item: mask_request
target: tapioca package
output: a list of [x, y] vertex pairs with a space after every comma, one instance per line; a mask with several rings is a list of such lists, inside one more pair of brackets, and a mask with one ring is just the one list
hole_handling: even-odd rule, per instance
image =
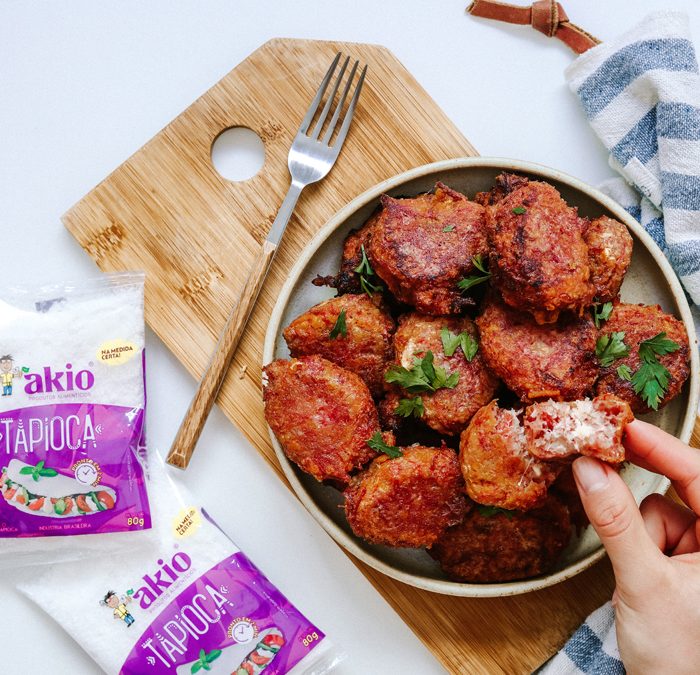
[[0, 497], [0, 568], [38, 562], [48, 563], [81, 557], [89, 550], [116, 548], [127, 544], [113, 533], [128, 538], [151, 527], [144, 463], [145, 375], [143, 300], [144, 275], [130, 273], [104, 276], [92, 281], [35, 288], [17, 287], [0, 290]]
[[299, 610], [214, 523], [197, 501], [171, 479], [163, 465], [152, 467], [150, 483], [154, 521], [152, 542], [146, 546], [82, 560], [78, 576], [70, 563], [35, 569], [18, 584], [19, 590], [53, 618], [109, 675], [173, 674], [250, 675], [322, 675], [335, 668], [344, 655], [338, 652], [325, 633]]

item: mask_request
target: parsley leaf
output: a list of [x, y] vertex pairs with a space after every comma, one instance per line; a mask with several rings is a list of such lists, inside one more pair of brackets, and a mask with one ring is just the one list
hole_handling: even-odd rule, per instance
[[386, 371], [385, 380], [390, 383], [396, 383], [410, 393], [420, 393], [426, 391], [435, 391], [441, 388], [454, 388], [459, 380], [459, 373], [455, 372], [448, 375], [443, 367], [435, 367], [433, 351], [427, 351], [422, 358], [414, 357], [414, 364], [410, 370], [402, 366], [393, 366]]
[[359, 274], [370, 276], [374, 275], [374, 272], [371, 266], [367, 257], [364, 245], [361, 245], [361, 252], [362, 256], [360, 264], [353, 271]]
[[397, 415], [405, 417], [413, 416], [419, 418], [423, 416], [424, 412], [424, 408], [421, 396], [417, 396], [411, 399], [400, 399], [399, 403], [394, 412]]
[[609, 334], [600, 336], [596, 343], [596, 356], [603, 367], [609, 366], [617, 359], [626, 357], [631, 349], [624, 343], [625, 331], [613, 332]]
[[346, 311], [344, 308], [339, 314], [335, 323], [331, 331], [330, 330], [329, 338], [332, 340], [336, 339], [338, 335], [347, 336], [346, 315]]
[[458, 288], [463, 291], [465, 291], [473, 287], [486, 281], [491, 277], [491, 273], [487, 270], [486, 263], [481, 254], [472, 257], [471, 261], [473, 265], [480, 274], [472, 275], [461, 280], [457, 284]]
[[630, 368], [625, 364], [621, 364], [616, 370], [618, 376], [623, 380], [628, 381], [632, 381], [632, 373]]
[[526, 213], [526, 208], [522, 206], [519, 206], [512, 209], [512, 213], [516, 215], [521, 215]]
[[463, 353], [467, 361], [471, 362], [475, 355], [478, 349], [478, 343], [476, 339], [471, 336], [468, 332], [464, 331], [457, 335], [453, 334], [446, 326], [441, 329], [441, 337], [443, 348], [443, 353], [448, 357], [452, 357], [456, 351], [457, 347], [461, 347]]
[[461, 340], [461, 335], [454, 335], [446, 326], [441, 329], [441, 337], [443, 348], [443, 353], [448, 357], [452, 357], [455, 351], [460, 344]]
[[653, 362], [644, 362], [633, 376], [631, 381], [636, 394], [640, 395], [643, 401], [653, 410], [658, 410], [658, 405], [665, 394], [668, 386], [670, 372], [661, 364], [655, 358]]
[[681, 346], [672, 340], [666, 338], [666, 333], [662, 332], [652, 338], [642, 341], [639, 346], [639, 354], [641, 359], [646, 363], [650, 363], [657, 360], [655, 355], [665, 355], [677, 351]]
[[479, 504], [476, 504], [476, 508], [480, 515], [487, 517], [491, 517], [495, 515], [501, 514], [510, 520], [514, 515], [514, 511], [501, 508], [502, 507], [491, 506]]
[[596, 328], [600, 328], [601, 321], [607, 321], [611, 314], [613, 307], [612, 302], [605, 302], [602, 306], [598, 306], [594, 307], [593, 312], [593, 317]]
[[394, 459], [402, 456], [403, 454], [399, 447], [387, 445], [384, 441], [381, 432], [378, 431], [373, 434], [372, 438], [368, 439], [366, 442], [369, 447], [374, 450], [385, 454]]
[[370, 264], [363, 244], [361, 246], [361, 252], [362, 256], [360, 264], [352, 270], [360, 275], [360, 282], [361, 290], [370, 296], [375, 293], [381, 293], [385, 289], [379, 284], [374, 284], [369, 281], [367, 277], [374, 276], [375, 274], [373, 269]]
[[454, 225], [447, 225], [441, 230], [444, 232], [450, 232], [454, 231], [455, 227]]
[[666, 394], [668, 388], [670, 373], [667, 368], [658, 361], [657, 355], [665, 355], [676, 351], [681, 347], [678, 343], [666, 337], [666, 333], [662, 332], [653, 337], [641, 342], [638, 351], [642, 363], [640, 367], [631, 378], [633, 389], [651, 409], [657, 410], [660, 402]]

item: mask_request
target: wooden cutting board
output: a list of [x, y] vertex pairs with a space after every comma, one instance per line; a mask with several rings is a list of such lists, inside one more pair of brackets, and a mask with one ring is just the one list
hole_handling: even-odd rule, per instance
[[[217, 402], [284, 481], [269, 441], [262, 409], [260, 381], [262, 344], [269, 315], [288, 270], [309, 239], [336, 210], [374, 184], [404, 170], [437, 160], [478, 154], [398, 60], [386, 49], [375, 45], [281, 39], [266, 43], [215, 85], [64, 215], [63, 222], [103, 271], [146, 270], [146, 320], [193, 376], [200, 378], [219, 333], [243, 285], [252, 259], [264, 238], [288, 187], [287, 156], [292, 138], [320, 80], [335, 53], [340, 50], [369, 64], [368, 76], [350, 134], [336, 167], [323, 182], [305, 189]], [[438, 595], [409, 587], [354, 561], [450, 672], [471, 673], [527, 673], [551, 656], [587, 614], [610, 597], [614, 585], [607, 561], [563, 584], [528, 595], [501, 599], [465, 599]], [[222, 131], [233, 126], [247, 126], [259, 134], [265, 145], [265, 163], [261, 172], [247, 182], [233, 183], [220, 177], [211, 164], [211, 144]], [[206, 448], [200, 448], [193, 461], [202, 461]]]

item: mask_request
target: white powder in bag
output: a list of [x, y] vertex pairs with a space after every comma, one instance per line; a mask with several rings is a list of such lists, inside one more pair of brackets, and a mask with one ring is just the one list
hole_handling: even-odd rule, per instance
[[206, 671], [216, 674], [256, 675], [269, 667], [269, 673], [319, 674], [328, 672], [340, 659], [322, 630], [310, 623], [259, 571], [180, 486], [176, 486], [162, 465], [153, 474], [149, 484], [156, 544], [80, 562], [80, 575], [73, 574], [71, 566], [57, 565], [40, 570], [18, 588], [58, 622], [108, 674], [169, 673], [180, 675]]

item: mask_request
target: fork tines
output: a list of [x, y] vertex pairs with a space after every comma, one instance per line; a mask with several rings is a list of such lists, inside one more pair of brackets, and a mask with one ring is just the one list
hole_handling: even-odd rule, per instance
[[[342, 54], [338, 53], [335, 57], [322, 81], [316, 94], [302, 122], [298, 133], [306, 136], [319, 108], [324, 95], [341, 59]], [[351, 58], [347, 56], [342, 63], [331, 90], [309, 137], [318, 140], [325, 122], [332, 107], [341, 83], [344, 77]], [[359, 67], [359, 60], [355, 60], [330, 121], [320, 142], [329, 145]], [[366, 64], [361, 71], [352, 97], [349, 104], [339, 132], [334, 144], [342, 144], [347, 133], [364, 81], [367, 69]]]

